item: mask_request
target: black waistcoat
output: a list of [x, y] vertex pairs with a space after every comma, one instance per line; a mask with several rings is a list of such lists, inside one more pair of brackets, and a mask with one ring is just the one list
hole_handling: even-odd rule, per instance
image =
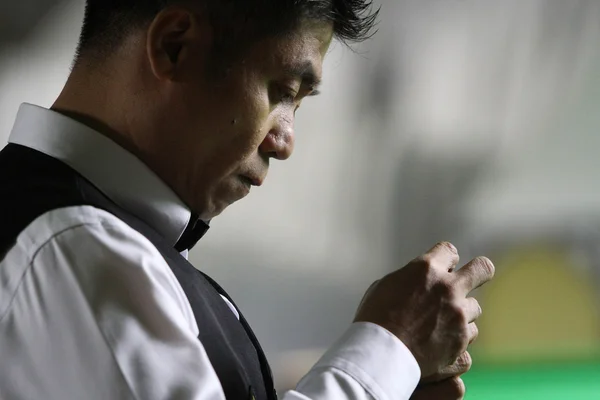
[[62, 162], [37, 151], [20, 145], [10, 144], [0, 151], [0, 250], [2, 255], [12, 246], [20, 232], [38, 217], [51, 210], [72, 206], [90, 205], [111, 213], [150, 240], [166, 260], [187, 296], [198, 325], [200, 339], [221, 383], [227, 399], [239, 399], [276, 400], [270, 369], [264, 354], [250, 327], [241, 314], [239, 322], [220, 296], [222, 295], [231, 300], [221, 287], [210, 278], [196, 269], [155, 230], [114, 203], [82, 176]]

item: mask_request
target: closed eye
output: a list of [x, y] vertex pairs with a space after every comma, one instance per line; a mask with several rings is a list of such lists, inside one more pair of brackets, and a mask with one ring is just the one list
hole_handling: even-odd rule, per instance
[[284, 87], [283, 86], [279, 88], [280, 95], [279, 96], [280, 102], [288, 104], [294, 104], [297, 96], [297, 92], [290, 88]]

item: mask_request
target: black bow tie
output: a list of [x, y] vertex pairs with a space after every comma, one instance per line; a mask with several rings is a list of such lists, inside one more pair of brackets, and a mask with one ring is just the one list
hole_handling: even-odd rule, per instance
[[191, 250], [196, 244], [204, 235], [208, 231], [209, 227], [208, 223], [199, 219], [197, 215], [192, 214], [189, 222], [186, 227], [186, 228], [174, 247], [179, 252], [186, 250]]

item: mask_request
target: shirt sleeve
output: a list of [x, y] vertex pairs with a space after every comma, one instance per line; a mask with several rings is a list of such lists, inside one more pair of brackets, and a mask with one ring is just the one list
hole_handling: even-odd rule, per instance
[[[109, 399], [163, 400], [170, 399], [221, 400], [225, 398], [220, 382], [197, 335], [198, 328], [189, 304], [179, 284], [161, 255], [147, 239], [110, 214], [91, 207], [74, 207], [51, 212], [39, 218], [21, 234], [0, 265], [0, 372], [0, 398], [89, 399]], [[371, 324], [362, 323], [353, 325], [300, 382], [296, 390], [283, 394], [283, 400], [331, 399], [376, 400], [408, 399], [419, 379], [419, 370], [412, 355], [398, 339], [382, 328]]]
[[295, 391], [287, 392], [283, 400], [309, 399], [314, 400], [320, 399], [387, 400], [408, 400], [420, 381], [420, 369], [414, 357], [403, 343], [386, 329], [370, 323], [354, 323], [300, 382]]
[[203, 347], [197, 337], [197, 327], [185, 295], [162, 256], [147, 239], [110, 214], [90, 207], [78, 207], [52, 211], [39, 218], [22, 233], [3, 261], [0, 270], [0, 293], [4, 289], [13, 292], [10, 302], [0, 297], [0, 399], [99, 399], [165, 400], [169, 399], [222, 400], [224, 396], [220, 383]]

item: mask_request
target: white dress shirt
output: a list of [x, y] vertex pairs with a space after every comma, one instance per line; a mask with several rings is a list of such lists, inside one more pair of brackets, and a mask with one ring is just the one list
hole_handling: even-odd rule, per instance
[[[131, 399], [142, 400], [175, 399], [216, 400], [225, 398], [220, 382], [198, 337], [198, 327], [186, 296], [161, 254], [145, 237], [111, 214], [89, 205], [53, 210], [39, 217], [20, 233], [15, 244], [4, 256], [0, 264], [0, 399], [61, 399]], [[124, 209], [146, 222], [175, 245], [190, 219], [190, 211], [170, 189], [137, 158], [98, 132], [65, 116], [40, 107], [24, 104], [20, 109], [9, 141], [35, 149], [64, 162], [80, 173]], [[354, 323], [299, 383], [296, 389], [283, 394], [282, 400], [316, 399], [397, 400], [409, 398], [420, 378], [420, 370], [413, 356], [400, 340], [381, 327], [367, 323]], [[236, 316], [238, 311], [228, 302]]]

